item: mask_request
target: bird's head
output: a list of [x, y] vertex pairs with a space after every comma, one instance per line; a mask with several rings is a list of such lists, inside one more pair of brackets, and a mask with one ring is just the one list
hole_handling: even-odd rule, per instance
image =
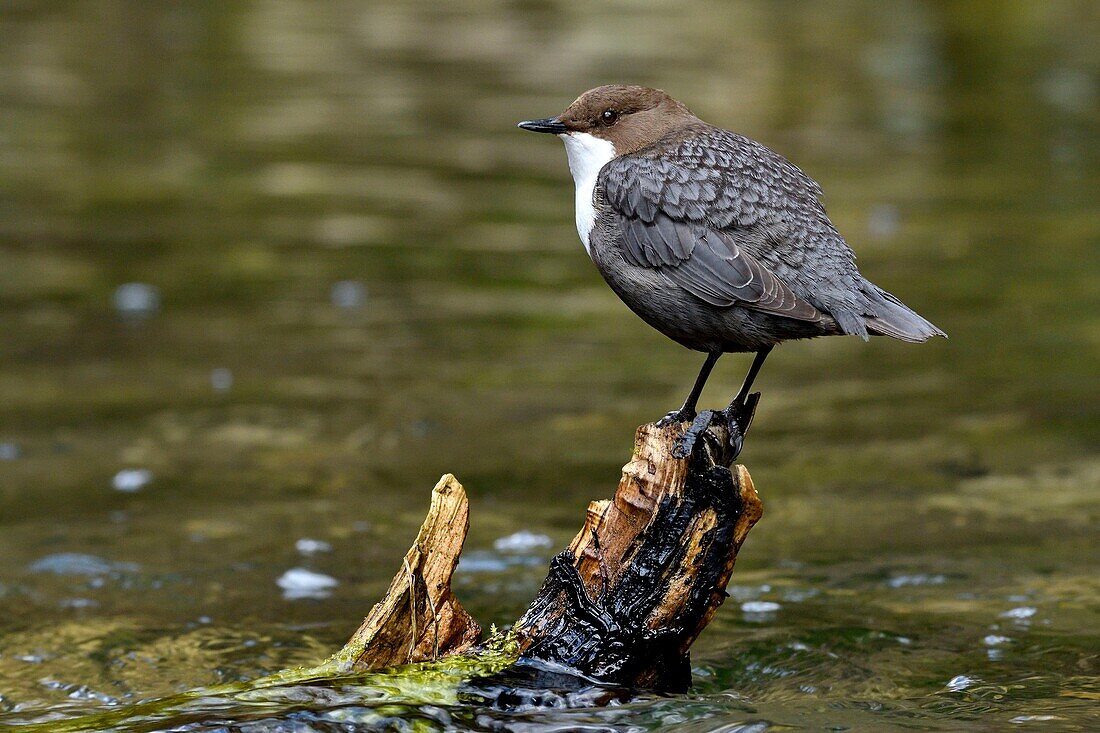
[[609, 145], [614, 157], [634, 152], [659, 140], [667, 134], [697, 118], [684, 106], [661, 90], [632, 85], [605, 85], [587, 91], [570, 104], [561, 114], [555, 117], [520, 122], [518, 126], [529, 131], [555, 134], [561, 136], [570, 150], [578, 146], [607, 150]]

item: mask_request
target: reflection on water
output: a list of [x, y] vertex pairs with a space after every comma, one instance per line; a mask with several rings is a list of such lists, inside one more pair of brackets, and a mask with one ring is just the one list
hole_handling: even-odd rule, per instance
[[[1051, 2], [720, 4], [262, 2], [248, 5], [106, 1], [88, 4], [9, 3], [0, 13], [0, 577], [0, 725], [122, 710], [110, 725], [137, 731], [168, 724], [211, 730], [231, 719], [262, 729], [386, 728], [394, 718], [460, 728], [729, 731], [773, 726], [958, 729], [1093, 728], [1098, 689], [1095, 554], [1100, 433], [1097, 381], [1100, 245], [1097, 14], [1089, 3]], [[731, 598], [695, 648], [696, 686], [691, 697], [641, 698], [615, 709], [503, 713], [451, 701], [417, 702], [369, 681], [287, 686], [267, 701], [211, 697], [153, 723], [125, 706], [319, 660], [345, 639], [395, 570], [441, 472], [455, 471], [473, 498], [469, 562], [455, 580], [464, 601], [483, 622], [513, 620], [540, 583], [545, 559], [572, 535], [588, 500], [610, 494], [636, 424], [663, 414], [681, 399], [700, 361], [638, 322], [603, 285], [575, 239], [571, 183], [560, 145], [516, 132], [514, 121], [555, 112], [585, 88], [616, 79], [662, 86], [707, 118], [776, 146], [823, 183], [831, 215], [859, 252], [863, 271], [951, 333], [951, 340], [919, 347], [833, 338], [779, 348], [761, 379], [764, 398], [745, 454], [768, 509], [740, 558]], [[724, 404], [746, 365], [727, 356], [703, 400]], [[493, 547], [520, 530], [554, 540], [514, 556]], [[322, 597], [286, 598], [290, 579], [328, 578]]]

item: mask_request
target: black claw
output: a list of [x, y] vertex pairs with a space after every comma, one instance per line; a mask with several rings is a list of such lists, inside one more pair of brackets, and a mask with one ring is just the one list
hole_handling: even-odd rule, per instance
[[695, 410], [686, 410], [680, 407], [680, 409], [670, 412], [664, 416], [655, 423], [657, 427], [661, 428], [676, 424], [693, 420], [696, 416]]
[[735, 460], [742, 450], [747, 432], [752, 423], [757, 405], [760, 399], [760, 392], [750, 394], [743, 399], [736, 399], [724, 410], [720, 412], [705, 410], [697, 414], [692, 410], [684, 408], [668, 413], [655, 424], [659, 427], [665, 427], [691, 420], [691, 424], [680, 437], [672, 448], [672, 455], [679, 460], [691, 455], [700, 436], [704, 434], [716, 417], [724, 418], [729, 434], [729, 445], [733, 452], [728, 461]]
[[729, 440], [732, 451], [732, 458], [736, 460], [743, 448], [744, 442], [744, 436], [736, 422], [729, 423]]
[[745, 437], [752, 422], [760, 396], [760, 392], [749, 394], [742, 402], [733, 402], [723, 413], [727, 420], [730, 445], [733, 451], [733, 458], [737, 458], [743, 447]]
[[680, 459], [688, 457], [691, 453], [699, 437], [710, 425], [715, 413], [709, 410], [705, 410], [696, 416], [691, 425], [679, 439], [673, 448], [672, 455], [676, 458]]

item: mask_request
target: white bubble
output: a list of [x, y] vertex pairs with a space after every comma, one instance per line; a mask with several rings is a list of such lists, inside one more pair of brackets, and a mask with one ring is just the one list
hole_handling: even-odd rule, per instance
[[118, 491], [129, 493], [137, 492], [143, 489], [152, 481], [153, 475], [151, 471], [147, 469], [125, 469], [120, 471], [113, 477], [112, 482], [113, 488]]
[[949, 680], [946, 686], [947, 691], [956, 692], [965, 690], [971, 687], [979, 681], [977, 678], [973, 678], [966, 675], [958, 675]]
[[1005, 611], [999, 615], [1001, 618], [1005, 618], [1017, 620], [1025, 620], [1031, 618], [1037, 613], [1037, 609], [1034, 607], [1022, 606]]
[[232, 388], [234, 381], [234, 377], [232, 371], [227, 368], [215, 368], [210, 373], [210, 382], [213, 389], [219, 392], [227, 392]]
[[68, 692], [68, 697], [77, 700], [89, 700], [99, 702], [108, 705], [117, 705], [118, 699], [108, 694], [97, 691], [85, 685], [65, 685], [58, 683], [57, 688]]
[[537, 549], [551, 547], [553, 543], [550, 537], [544, 534], [533, 533], [527, 530], [521, 530], [512, 534], [496, 539], [493, 544], [494, 549], [499, 552], [518, 553], [530, 552]]
[[362, 282], [355, 280], [344, 280], [334, 283], [330, 291], [330, 300], [335, 307], [347, 310], [355, 310], [361, 308], [367, 299], [367, 288]]
[[946, 576], [939, 574], [932, 575], [926, 574], [916, 574], [912, 575], [902, 575], [893, 577], [888, 581], [888, 585], [892, 588], [900, 588], [908, 586], [937, 585], [946, 583]]
[[743, 602], [740, 607], [747, 621], [763, 621], [771, 619], [781, 608], [781, 604], [771, 601], [766, 601], [755, 600]]
[[116, 311], [121, 315], [131, 317], [148, 317], [159, 311], [161, 299], [159, 290], [154, 286], [144, 283], [133, 282], [119, 285], [114, 292], [112, 300]]
[[1014, 717], [1009, 720], [1010, 723], [1019, 724], [1033, 722], [1044, 722], [1063, 719], [1058, 716], [1052, 715], [1022, 715]]
[[331, 544], [325, 541], [306, 538], [301, 538], [295, 542], [295, 547], [298, 552], [304, 555], [311, 555], [319, 553], [324, 553], [331, 552], [333, 548]]
[[338, 581], [330, 576], [315, 572], [302, 568], [294, 568], [287, 571], [276, 580], [277, 584], [283, 591], [284, 598], [291, 600], [306, 598], [325, 598], [331, 595], [331, 589], [338, 585]]

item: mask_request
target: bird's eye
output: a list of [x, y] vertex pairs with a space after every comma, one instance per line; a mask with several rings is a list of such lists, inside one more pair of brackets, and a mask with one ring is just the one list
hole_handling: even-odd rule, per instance
[[611, 109], [607, 109], [602, 113], [601, 118], [604, 123], [608, 125], [612, 124], [618, 119], [618, 114], [615, 110]]

